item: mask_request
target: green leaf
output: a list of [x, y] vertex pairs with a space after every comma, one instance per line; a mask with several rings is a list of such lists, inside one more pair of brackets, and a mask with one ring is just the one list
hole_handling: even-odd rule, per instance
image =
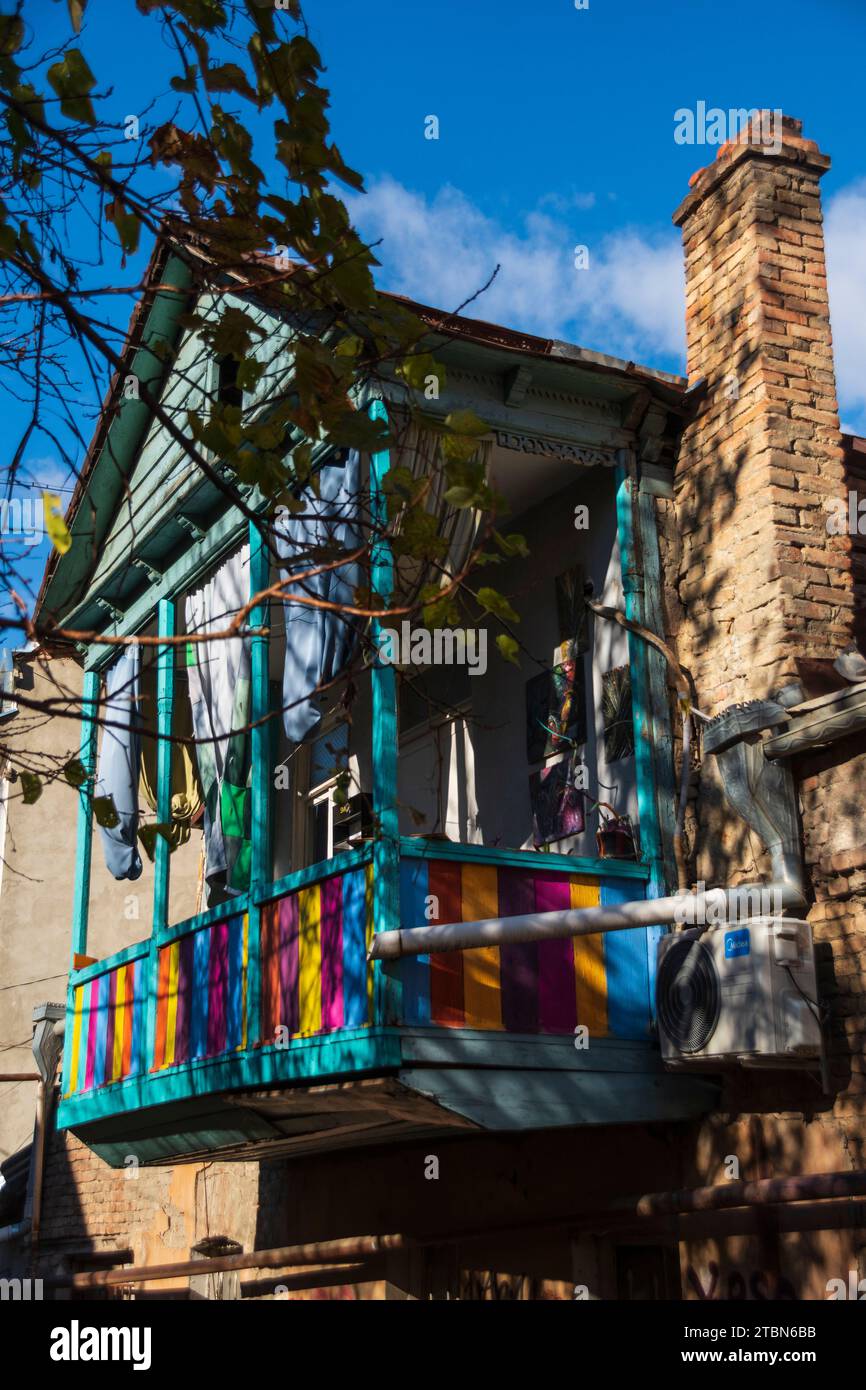
[[451, 505], [457, 508], [464, 508], [472, 505], [476, 497], [476, 490], [469, 487], [463, 486], [455, 486], [447, 489], [444, 494], [444, 499]]
[[397, 369], [397, 373], [413, 390], [422, 391], [427, 387], [430, 377], [437, 379], [439, 393], [445, 388], [445, 368], [433, 358], [432, 354], [427, 353], [409, 355]]
[[503, 657], [508, 661], [519, 666], [519, 646], [516, 640], [508, 634], [503, 633], [498, 635], [495, 640], [498, 648]]
[[246, 97], [253, 102], [257, 102], [257, 93], [250, 83], [242, 68], [238, 65], [233, 63], [227, 63], [217, 67], [209, 67], [204, 69], [202, 74], [206, 90], [214, 92], [235, 92]]
[[40, 797], [43, 791], [41, 780], [38, 775], [23, 770], [20, 774], [22, 789], [23, 802], [29, 805], [34, 804]]
[[68, 783], [72, 786], [78, 788], [82, 787], [88, 779], [88, 774], [86, 769], [79, 759], [72, 759], [64, 765], [63, 772]]
[[7, 57], [18, 51], [24, 39], [24, 24], [19, 15], [2, 14], [0, 18], [0, 56]]
[[149, 861], [154, 862], [157, 838], [160, 837], [168, 843], [170, 851], [173, 847], [172, 838], [172, 825], [157, 823], [150, 823], [139, 828], [138, 837], [141, 842]]
[[482, 420], [469, 408], [450, 412], [445, 421], [446, 426], [457, 435], [480, 437], [488, 433], [490, 426]]
[[493, 588], [483, 587], [478, 590], [477, 597], [479, 602], [485, 610], [490, 612], [504, 621], [511, 622], [519, 622], [520, 618], [506, 598]]
[[138, 217], [128, 211], [117, 198], [110, 203], [106, 205], [105, 215], [107, 220], [113, 224], [117, 232], [124, 254], [134, 254], [138, 247], [140, 231], [140, 222]]
[[48, 81], [60, 99], [61, 112], [71, 120], [93, 125], [96, 119], [89, 95], [95, 85], [95, 79], [85, 59], [78, 50], [69, 49], [62, 60], [49, 67], [47, 74]]
[[43, 506], [45, 529], [56, 550], [61, 554], [67, 553], [72, 546], [72, 537], [67, 527], [61, 507], [60, 496], [43, 490]]
[[111, 796], [94, 797], [92, 803], [94, 816], [98, 825], [104, 828], [113, 829], [119, 824], [119, 817], [117, 813]]
[[508, 557], [517, 556], [521, 558], [528, 558], [530, 553], [524, 537], [517, 533], [504, 535], [494, 529], [493, 536], [496, 543], [504, 555]]

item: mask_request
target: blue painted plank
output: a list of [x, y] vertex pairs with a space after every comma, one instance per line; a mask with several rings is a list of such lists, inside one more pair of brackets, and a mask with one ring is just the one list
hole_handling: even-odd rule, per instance
[[206, 928], [196, 933], [194, 940], [193, 979], [190, 1024], [190, 1041], [189, 1054], [190, 1058], [205, 1056], [207, 1049], [207, 1026], [210, 930]]
[[229, 973], [227, 995], [227, 1030], [226, 1043], [227, 1049], [236, 1049], [242, 1045], [243, 1037], [242, 1025], [243, 1011], [242, 987], [243, 981], [243, 917], [237, 916], [228, 923], [228, 949]]
[[130, 1058], [130, 1074], [135, 1075], [145, 1070], [144, 1053], [145, 1022], [147, 1001], [145, 983], [147, 976], [148, 958], [139, 958], [134, 962], [133, 993], [133, 1025], [132, 1046]]
[[108, 1021], [110, 977], [107, 973], [98, 980], [96, 1046], [94, 1062], [94, 1087], [104, 1084], [106, 1068], [106, 1052]]
[[[430, 999], [430, 954], [419, 956], [407, 956], [400, 963], [403, 1017], [406, 1024], [429, 1024], [431, 1020]], [[425, 910], [428, 887], [428, 866], [424, 860], [405, 860], [400, 861], [400, 929], [409, 929], [426, 924]]]
[[366, 871], [362, 868], [344, 875], [342, 879], [343, 903], [343, 973], [344, 1019], [346, 1027], [359, 1026], [367, 1022], [366, 903]]
[[[608, 1027], [613, 1036], [629, 1039], [647, 1038], [650, 1030], [650, 1001], [646, 933], [645, 927], [604, 933], [604, 941], [608, 1002]], [[602, 881], [600, 892], [602, 906], [615, 906], [635, 899], [634, 884], [627, 880], [608, 879]]]

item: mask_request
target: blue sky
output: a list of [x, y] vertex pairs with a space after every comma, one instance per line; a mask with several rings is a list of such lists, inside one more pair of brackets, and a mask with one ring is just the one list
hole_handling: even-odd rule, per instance
[[[858, 73], [866, 47], [866, 4], [858, 0], [786, 0], [785, 5], [759, 6], [752, 0], [592, 0], [581, 10], [571, 0], [413, 0], [308, 0], [306, 14], [328, 71], [334, 135], [348, 161], [366, 176], [368, 194], [351, 200], [353, 214], [369, 239], [382, 238], [380, 284], [452, 310], [485, 282], [497, 261], [503, 267], [493, 287], [467, 312], [674, 371], [684, 370], [680, 237], [670, 220], [694, 170], [714, 158], [715, 147], [676, 144], [674, 112], [702, 101], [721, 108], [777, 107], [804, 120], [804, 132], [834, 158], [823, 188], [842, 426], [866, 431], [866, 160]], [[139, 15], [132, 0], [89, 0], [83, 47], [117, 116], [140, 111], [165, 88], [168, 64], [156, 21]], [[31, 0], [26, 9], [42, 43], [67, 34], [66, 3]], [[34, 440], [29, 471], [35, 482], [59, 482], [50, 444]], [[576, 273], [572, 259], [577, 244], [589, 248], [590, 271]], [[30, 552], [28, 568], [34, 572], [44, 561], [45, 543]], [[438, 117], [439, 139], [425, 139], [425, 118]], [[125, 322], [129, 306], [117, 303], [113, 311]]]

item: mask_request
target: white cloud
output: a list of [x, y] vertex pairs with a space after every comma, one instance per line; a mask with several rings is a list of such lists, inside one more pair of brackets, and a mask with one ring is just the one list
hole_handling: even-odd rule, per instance
[[825, 233], [831, 317], [838, 393], [844, 414], [859, 418], [856, 432], [866, 428], [866, 234], [866, 179], [862, 179], [843, 189], [828, 201], [825, 216]]
[[71, 492], [75, 483], [75, 473], [65, 464], [52, 455], [39, 457], [30, 457], [25, 460], [18, 479], [19, 486], [42, 490], [65, 492]]
[[[382, 262], [381, 286], [451, 311], [484, 285], [497, 263], [502, 267], [492, 286], [466, 309], [466, 314], [544, 336], [565, 339], [599, 351], [684, 371], [684, 295], [680, 235], [626, 227], [596, 240], [581, 232], [581, 210], [593, 207], [594, 194], [546, 195], [516, 231], [484, 213], [459, 189], [445, 185], [431, 200], [387, 176], [372, 184], [369, 193], [347, 199], [361, 231], [370, 241], [382, 240], [375, 253]], [[825, 226], [838, 391], [843, 413], [862, 430], [866, 422], [866, 178], [840, 191], [827, 203]], [[574, 247], [582, 242], [589, 247], [589, 270], [574, 269]]]
[[[452, 311], [485, 284], [497, 263], [501, 268], [492, 286], [466, 309], [467, 314], [543, 336], [564, 339], [608, 353], [650, 362], [662, 354], [675, 369], [682, 366], [684, 351], [684, 295], [680, 243], [676, 233], [656, 235], [628, 228], [595, 241], [581, 232], [579, 216], [567, 216], [569, 210], [590, 206], [593, 195], [544, 198], [540, 207], [526, 216], [520, 231], [509, 230], [480, 211], [460, 190], [446, 185], [430, 201], [387, 176], [372, 184], [369, 193], [348, 198], [355, 221], [368, 240], [383, 242], [375, 251], [383, 266], [379, 279], [382, 287]], [[589, 269], [577, 270], [574, 263], [575, 246], [588, 245]]]

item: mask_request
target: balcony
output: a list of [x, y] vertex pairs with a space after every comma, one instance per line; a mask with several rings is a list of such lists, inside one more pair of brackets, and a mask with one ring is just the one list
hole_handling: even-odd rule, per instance
[[[372, 845], [169, 928], [107, 959], [73, 973], [60, 1120], [112, 1163], [173, 1161], [181, 1157], [301, 1151], [340, 1142], [367, 1143], [463, 1128], [502, 1129], [674, 1119], [703, 1112], [716, 1094], [711, 1083], [665, 1074], [650, 1038], [652, 934], [640, 929], [602, 937], [458, 952], [385, 964], [368, 962], [367, 949], [374, 927]], [[542, 856], [402, 839], [399, 854], [400, 925], [421, 925], [430, 895], [438, 897], [442, 921], [622, 901], [642, 896], [648, 872], [640, 864], [610, 863], [600, 875], [559, 856]], [[589, 1029], [589, 1046], [574, 1046], [579, 1024]]]
[[[115, 1166], [211, 1156], [248, 1157], [467, 1131], [686, 1120], [713, 1107], [717, 1090], [708, 1080], [664, 1072], [653, 1036], [653, 981], [657, 928], [595, 937], [368, 962], [373, 932], [654, 897], [665, 888], [664, 818], [671, 809], [664, 661], [617, 629], [567, 643], [579, 670], [573, 738], [600, 787], [614, 781], [636, 838], [632, 859], [601, 858], [588, 816], [578, 832], [533, 833], [532, 780], [552, 764], [547, 724], [534, 716], [531, 672], [500, 664], [447, 701], [465, 712], [420, 722], [414, 692], [399, 689], [394, 665], [373, 659], [341, 743], [353, 797], [372, 811], [355, 836], [338, 844], [331, 817], [334, 802], [314, 744], [299, 744], [305, 826], [276, 806], [274, 774], [294, 753], [272, 733], [281, 704], [272, 682], [282, 663], [272, 616], [251, 611], [248, 885], [229, 899], [174, 921], [175, 866], [165, 840], [156, 837], [151, 935], [97, 961], [86, 958], [93, 822], [89, 783], [80, 790], [79, 856], [59, 1121]], [[606, 466], [579, 469], [559, 458], [536, 461], [530, 486], [524, 460], [508, 443], [492, 446], [489, 466], [517, 509], [532, 552], [521, 615], [546, 671], [578, 626], [572, 609], [562, 631], [562, 570], [579, 598], [585, 579], [633, 614], [645, 578], [635, 571], [633, 529], [649, 523], [634, 481]], [[182, 595], [233, 547], [249, 546], [249, 593], [255, 597], [271, 583], [268, 557], [255, 523], [216, 526], [187, 559], [161, 572], [150, 609], [139, 599], [118, 627], [132, 634], [149, 622], [159, 644], [154, 684], [159, 753], [155, 777], [158, 822], [171, 820], [171, 733]], [[630, 672], [627, 748], [612, 745], [600, 710], [608, 676]], [[575, 502], [586, 503], [595, 519], [591, 546], [574, 540]], [[104, 653], [90, 656], [84, 700], [97, 702]], [[85, 724], [80, 762], [95, 768], [95, 725]], [[387, 595], [395, 579], [388, 557], [379, 556], [376, 584]], [[431, 769], [446, 765], [448, 795], [430, 794]], [[371, 462], [373, 499], [389, 460], [379, 454]], [[646, 563], [656, 538], [646, 533], [640, 547]], [[189, 903], [189, 869], [176, 873]], [[413, 834], [407, 806], [424, 826]]]

